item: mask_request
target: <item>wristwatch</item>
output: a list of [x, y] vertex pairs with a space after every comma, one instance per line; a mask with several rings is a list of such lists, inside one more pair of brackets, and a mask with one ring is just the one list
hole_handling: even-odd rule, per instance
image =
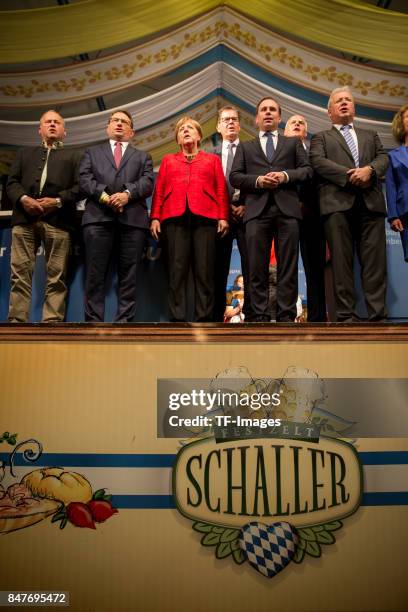
[[62, 208], [62, 203], [61, 198], [57, 197], [56, 199], [55, 197], [56, 203], [57, 208]]

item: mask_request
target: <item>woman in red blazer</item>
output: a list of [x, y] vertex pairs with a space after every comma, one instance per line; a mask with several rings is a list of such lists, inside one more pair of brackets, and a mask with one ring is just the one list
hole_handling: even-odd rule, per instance
[[170, 320], [175, 322], [186, 321], [186, 291], [189, 269], [191, 264], [195, 286], [195, 320], [199, 322], [211, 321], [213, 316], [214, 295], [215, 242], [217, 233], [222, 237], [228, 230], [229, 207], [227, 189], [220, 159], [215, 155], [199, 150], [202, 134], [200, 124], [188, 116], [178, 120], [175, 130], [176, 141], [180, 147], [180, 153], [165, 156], [161, 164], [154, 191], [151, 213], [151, 234], [157, 241], [162, 232], [167, 253], [169, 276], [169, 293], [168, 297]]

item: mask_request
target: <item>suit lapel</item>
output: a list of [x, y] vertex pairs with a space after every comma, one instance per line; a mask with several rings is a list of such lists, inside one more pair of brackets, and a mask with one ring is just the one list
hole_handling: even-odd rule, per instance
[[[228, 194], [228, 195], [230, 202], [232, 201], [232, 197], [233, 197], [235, 190], [231, 185], [229, 181], [224, 174], [224, 178], [225, 177]], [[221, 166], [222, 164], [222, 144], [221, 147], [221, 151], [217, 151], [216, 154], [219, 158], [221, 162]], [[224, 167], [223, 169], [223, 174], [224, 172]]]
[[119, 166], [118, 171], [122, 169], [124, 165], [126, 165], [130, 158], [136, 153], [136, 149], [129, 143], [123, 156], [121, 160], [121, 162]]
[[365, 130], [361, 130], [357, 128], [355, 128], [358, 144], [359, 161], [360, 165], [366, 165], [364, 164], [365, 154], [365, 148], [367, 141], [367, 135]]
[[129, 143], [122, 157], [121, 162], [117, 169], [110, 143], [109, 141], [103, 145], [103, 151], [106, 157], [112, 165], [116, 172], [120, 171], [123, 167], [135, 153], [136, 149]]
[[408, 167], [408, 147], [407, 147], [403, 145], [398, 150], [397, 148], [396, 154], [397, 158], [406, 166]]
[[268, 164], [273, 163], [278, 157], [284, 145], [285, 138], [278, 131], [277, 145], [272, 158], [271, 162], [269, 162], [263, 150], [260, 141], [259, 132], [257, 137], [254, 142], [256, 152], [261, 155], [263, 160]]
[[[344, 138], [337, 128], [333, 126], [329, 133], [340, 145], [343, 149], [348, 155], [353, 163], [354, 165], [354, 160], [351, 151], [346, 142]], [[359, 148], [359, 157], [361, 157], [361, 153]]]
[[278, 158], [281, 151], [284, 146], [285, 139], [283, 135], [282, 135], [278, 132], [277, 144], [274, 155], [272, 159], [272, 163], [276, 158]]
[[262, 158], [262, 160], [268, 164], [269, 164], [268, 160], [263, 150], [260, 142], [259, 133], [258, 134], [254, 141], [253, 142], [255, 153]]
[[113, 155], [109, 139], [108, 141], [103, 144], [103, 152], [105, 156], [110, 163], [115, 169], [116, 171], [116, 166]]

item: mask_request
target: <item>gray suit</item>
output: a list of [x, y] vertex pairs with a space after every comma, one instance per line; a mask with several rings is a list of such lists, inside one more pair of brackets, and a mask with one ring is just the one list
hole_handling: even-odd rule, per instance
[[333, 126], [330, 130], [315, 134], [311, 139], [310, 160], [317, 175], [320, 210], [323, 217], [332, 260], [335, 298], [336, 302], [336, 320], [346, 322], [357, 321], [358, 317], [355, 311], [355, 297], [353, 267], [353, 255], [355, 246], [361, 266], [361, 275], [369, 321], [383, 320], [386, 316], [385, 302], [386, 284], [386, 266], [384, 218], [387, 212], [379, 178], [383, 177], [388, 165], [388, 158], [376, 132], [355, 128], [358, 143], [359, 167], [370, 165], [373, 169], [370, 185], [366, 188], [355, 186], [349, 182], [347, 171], [355, 167], [351, 152], [342, 134]]
[[[85, 321], [104, 321], [105, 285], [108, 266], [116, 241], [118, 248], [118, 308], [115, 321], [120, 322], [132, 321], [136, 310], [136, 289], [137, 275], [143, 251], [148, 225], [148, 217], [146, 199], [153, 192], [153, 168], [151, 156], [128, 144], [118, 169], [116, 166], [109, 141], [86, 150], [80, 166], [80, 188], [87, 197], [87, 202], [83, 218], [85, 250], [86, 257], [85, 306]], [[99, 201], [101, 194], [105, 191], [108, 195], [126, 191], [130, 192], [130, 198], [122, 213], [118, 213]]]

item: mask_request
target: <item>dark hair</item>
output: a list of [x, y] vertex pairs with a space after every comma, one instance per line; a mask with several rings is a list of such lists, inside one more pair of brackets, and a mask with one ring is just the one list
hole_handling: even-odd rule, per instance
[[256, 110], [256, 114], [258, 114], [259, 108], [263, 101], [264, 102], [266, 100], [272, 100], [277, 104], [279, 113], [281, 116], [281, 107], [279, 103], [276, 99], [271, 96], [265, 96], [257, 103]]
[[226, 105], [219, 109], [218, 112], [217, 123], [219, 123], [221, 119], [221, 116], [223, 112], [228, 110], [232, 110], [236, 112], [239, 120], [240, 120], [240, 114], [238, 108], [232, 105]]
[[120, 113], [124, 114], [129, 118], [130, 122], [130, 126], [133, 130], [133, 120], [131, 115], [127, 110], [121, 109], [117, 109], [113, 111], [112, 111], [108, 122], [110, 122], [112, 118], [116, 113]]

